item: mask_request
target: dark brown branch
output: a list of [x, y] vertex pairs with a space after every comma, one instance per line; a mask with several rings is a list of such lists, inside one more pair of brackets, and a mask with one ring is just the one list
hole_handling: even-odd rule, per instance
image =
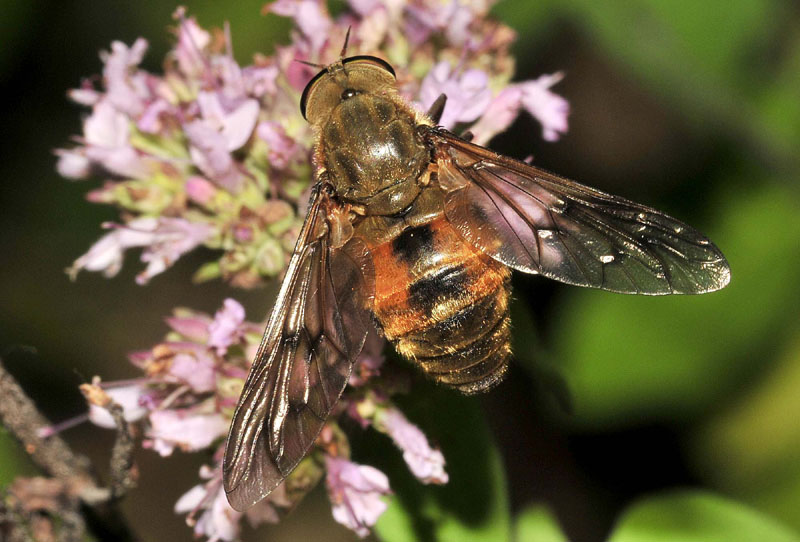
[[16, 381], [5, 369], [0, 359], [0, 421], [20, 443], [36, 465], [49, 475], [60, 480], [69, 480], [79, 486], [97, 486], [96, 481], [89, 471], [89, 462], [84, 458], [75, 454], [62, 438], [57, 435], [42, 439], [38, 433], [40, 429], [49, 425], [49, 421], [41, 414]]
[[130, 489], [136, 487], [137, 474], [133, 460], [133, 453], [135, 446], [135, 442], [127, 420], [125, 420], [123, 408], [112, 401], [106, 408], [115, 421], [117, 429], [116, 439], [112, 451], [110, 464], [111, 490], [111, 495], [113, 499], [121, 498]]
[[[0, 358], [0, 421], [19, 442], [32, 459], [50, 478], [17, 478], [7, 491], [9, 499], [0, 499], [0, 539], [19, 540], [45, 540], [50, 532], [53, 540], [77, 541], [82, 539], [87, 527], [97, 540], [134, 541], [132, 533], [116, 506], [115, 501], [135, 485], [135, 468], [132, 459], [134, 440], [121, 406], [115, 403], [96, 385], [85, 385], [80, 388], [104, 396], [101, 406], [108, 410], [117, 424], [117, 436], [112, 452], [110, 473], [111, 487], [105, 489], [91, 472], [88, 460], [72, 451], [68, 444], [56, 434], [45, 438], [40, 436], [40, 430], [48, 425], [48, 421], [38, 410], [16, 381], [5, 369]], [[53, 522], [49, 516], [55, 516], [59, 521]], [[53, 529], [59, 524], [58, 533]]]

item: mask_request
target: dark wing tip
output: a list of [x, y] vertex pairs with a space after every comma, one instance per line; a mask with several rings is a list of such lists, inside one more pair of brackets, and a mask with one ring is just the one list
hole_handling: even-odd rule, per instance
[[712, 292], [720, 290], [726, 287], [730, 283], [731, 277], [731, 271], [730, 266], [727, 260], [715, 245], [711, 245], [718, 256], [718, 259], [701, 264], [705, 275], [708, 279], [703, 288], [690, 292], [677, 292], [680, 293], [695, 293], [699, 294]]
[[232, 489], [225, 488], [226, 497], [231, 507], [238, 512], [243, 512], [260, 501], [268, 496], [274, 488], [274, 487], [267, 491], [254, 491], [252, 486], [244, 485], [240, 484]]
[[223, 486], [228, 501], [232, 508], [241, 512], [267, 497], [286, 477], [276, 469], [271, 459], [263, 450], [257, 450], [254, 457], [246, 465], [240, 465], [236, 468], [232, 468], [225, 460], [223, 464]]
[[645, 295], [698, 294], [719, 290], [730, 282], [730, 267], [722, 253], [709, 239], [693, 228], [658, 210], [583, 185], [461, 140], [442, 130], [427, 127], [427, 136], [435, 147], [439, 170], [439, 185], [445, 192], [445, 213], [448, 220], [465, 240], [499, 262], [522, 272], [539, 274], [565, 283], [620, 293]]

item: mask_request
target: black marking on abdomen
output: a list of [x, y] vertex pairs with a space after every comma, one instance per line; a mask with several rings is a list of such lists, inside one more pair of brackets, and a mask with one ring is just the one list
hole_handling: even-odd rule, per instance
[[463, 296], [468, 293], [469, 283], [469, 277], [464, 265], [455, 265], [446, 268], [432, 275], [423, 277], [413, 283], [409, 287], [409, 306], [423, 311], [429, 316], [440, 300], [454, 299]]
[[392, 251], [399, 259], [407, 263], [413, 263], [419, 260], [421, 256], [434, 250], [434, 236], [429, 224], [425, 224], [414, 228], [409, 228], [404, 231], [392, 241]]

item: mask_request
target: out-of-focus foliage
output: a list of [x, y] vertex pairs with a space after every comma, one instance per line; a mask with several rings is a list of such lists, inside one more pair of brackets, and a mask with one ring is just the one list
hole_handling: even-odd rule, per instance
[[797, 422], [797, 414], [800, 409], [800, 333], [795, 318], [792, 338], [781, 349], [777, 363], [757, 386], [741, 394], [730, 406], [699, 429], [692, 450], [698, 471], [705, 473], [711, 482], [730, 494], [779, 518], [796, 529], [800, 529], [800, 516], [797, 511], [800, 504], [800, 462], [797, 457], [800, 446], [800, 426]]
[[608, 542], [752, 542], [756, 541], [771, 542], [799, 542], [800, 537], [770, 518], [733, 501], [712, 494], [695, 491], [677, 491], [639, 501], [622, 514]]
[[797, 300], [786, 293], [800, 289], [800, 250], [800, 229], [787, 226], [800, 217], [800, 206], [786, 187], [776, 183], [756, 189], [729, 177], [727, 181], [742, 188], [724, 193], [714, 207], [712, 237], [722, 247], [733, 269], [732, 282], [725, 290], [714, 295], [695, 297], [648, 298], [609, 295], [602, 292], [571, 290], [560, 308], [553, 355], [560, 363], [576, 404], [576, 421], [589, 424], [631, 424], [649, 416], [664, 418], [696, 416], [734, 391], [744, 375], [751, 374], [757, 366], [769, 367], [764, 354], [797, 312]]
[[8, 432], [0, 426], [0, 489], [8, 484], [18, 475], [32, 475], [35, 471], [30, 464], [19, 450], [17, 444]]
[[[652, 422], [695, 426], [693, 443], [683, 440], [696, 477], [800, 530], [800, 358], [796, 328], [800, 295], [800, 221], [800, 150], [800, 23], [796, 4], [778, 0], [739, 2], [646, 1], [602, 3], [584, 0], [525, 3], [526, 17], [514, 17], [519, 7], [505, 2], [496, 9], [521, 32], [540, 36], [548, 19], [575, 25], [619, 67], [683, 117], [702, 142], [713, 133], [725, 133], [737, 148], [694, 184], [715, 187], [688, 206], [702, 210], [702, 221], [694, 223], [720, 245], [732, 264], [732, 284], [724, 291], [709, 297], [661, 299], [634, 298], [570, 289], [557, 305], [547, 361], [561, 366], [574, 404], [576, 425], [594, 432]], [[754, 513], [729, 503], [677, 497], [633, 509], [613, 540], [794, 540], [779, 529], [758, 530]], [[666, 514], [668, 508], [699, 515], [679, 533], [670, 529], [669, 521], [648, 526], [649, 538], [635, 537], [635, 524], [650, 512]], [[700, 537], [706, 524], [717, 524], [725, 530]], [[529, 334], [521, 333], [532, 351], [538, 347]]]
[[[733, 501], [707, 492], [684, 490], [679, 490], [642, 499], [622, 513], [609, 538], [609, 542], [749, 542], [759, 541], [780, 542], [799, 542], [800, 537], [769, 517]], [[569, 542], [551, 511], [540, 505], [530, 505], [522, 510], [516, 518], [514, 542]]]
[[421, 540], [456, 540], [465, 542], [484, 540], [509, 540], [511, 527], [507, 488], [503, 466], [480, 409], [474, 401], [426, 386], [425, 398], [404, 407], [412, 420], [418, 421], [428, 434], [435, 434], [440, 439], [438, 443], [447, 459], [447, 468], [451, 480], [444, 486], [426, 486], [408, 483], [408, 477], [400, 469], [392, 469], [390, 476], [391, 485], [396, 494], [391, 499], [389, 507], [377, 524], [377, 532], [381, 539], [390, 542], [409, 542]]
[[568, 20], [579, 25], [608, 55], [665, 99], [683, 108], [687, 120], [702, 125], [710, 122], [733, 130], [733, 136], [747, 138], [750, 149], [786, 166], [798, 166], [797, 142], [800, 138], [800, 100], [796, 99], [796, 90], [800, 84], [800, 37], [797, 30], [797, 14], [790, 2], [782, 0], [753, 0], [738, 2], [719, 0], [696, 2], [689, 0], [652, 0], [605, 3], [588, 0], [546, 0], [529, 4], [525, 18], [515, 16], [519, 7], [513, 2], [502, 3], [497, 9], [499, 17], [506, 16], [511, 25], [525, 33], [542, 29], [547, 18]]
[[515, 521], [514, 542], [569, 542], [560, 527], [557, 520], [551, 510], [544, 506], [538, 505], [530, 505], [519, 512]]

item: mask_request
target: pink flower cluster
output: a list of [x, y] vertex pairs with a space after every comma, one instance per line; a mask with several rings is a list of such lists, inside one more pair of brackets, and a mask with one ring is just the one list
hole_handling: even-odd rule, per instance
[[[221, 461], [224, 450], [224, 439], [250, 363], [260, 342], [260, 326], [246, 322], [241, 304], [228, 298], [214, 317], [180, 308], [166, 320], [171, 330], [166, 339], [149, 350], [132, 353], [129, 360], [144, 373], [140, 378], [119, 383], [109, 382], [100, 384], [106, 395], [122, 407], [126, 420], [141, 425], [144, 447], [167, 457], [176, 451], [191, 452], [213, 449], [213, 464], [202, 468], [199, 474], [204, 481], [184, 494], [175, 505], [176, 513], [187, 513], [196, 533], [212, 540], [234, 540], [238, 537], [240, 521], [246, 518], [252, 525], [279, 521], [279, 510], [290, 510], [327, 472], [327, 484], [335, 519], [364, 537], [387, 506], [381, 497], [390, 493], [388, 478], [375, 468], [350, 462], [348, 439], [338, 427], [338, 419], [344, 412], [366, 427], [372, 426], [391, 437], [402, 452], [411, 472], [423, 483], [443, 484], [447, 482], [444, 457], [438, 449], [432, 448], [424, 434], [393, 405], [389, 397], [390, 391], [398, 388], [380, 377], [384, 341], [373, 333], [354, 370], [351, 386], [342, 399], [338, 413], [330, 418], [317, 443], [316, 448], [282, 484], [262, 502], [244, 513], [236, 512], [228, 505], [222, 486]], [[90, 403], [89, 420], [102, 427], [114, 428], [114, 421], [104, 408]]]
[[69, 94], [72, 99], [93, 109], [84, 122], [78, 147], [58, 150], [58, 170], [63, 176], [77, 180], [100, 174], [106, 181], [88, 194], [89, 201], [114, 205], [121, 209], [124, 223], [104, 225], [111, 230], [74, 263], [70, 270], [73, 275], [82, 270], [101, 271], [109, 277], [119, 272], [126, 249], [143, 247], [141, 259], [147, 266], [136, 280], [143, 284], [172, 265], [182, 255], [201, 245], [224, 251], [221, 257], [199, 269], [195, 279], [204, 280], [221, 276], [240, 286], [249, 286], [283, 271], [300, 225], [296, 204], [310, 179], [308, 127], [297, 112], [297, 88], [287, 88], [276, 59], [260, 58], [252, 66], [240, 67], [233, 58], [228, 35], [209, 33], [178, 9], [177, 44], [167, 59], [163, 76], [150, 73], [138, 68], [148, 45], [141, 37], [130, 47], [117, 41], [101, 57], [104, 63], [101, 91], [91, 79]]
[[276, 0], [264, 10], [294, 19], [292, 44], [278, 48], [274, 57], [256, 56], [252, 65], [240, 67], [233, 58], [230, 32], [208, 32], [178, 8], [175, 47], [167, 57], [163, 74], [153, 74], [138, 67], [149, 46], [142, 37], [129, 46], [117, 41], [101, 57], [104, 64], [100, 87], [90, 78], [69, 94], [74, 101], [91, 108], [75, 147], [58, 150], [58, 171], [70, 180], [100, 176], [106, 181], [87, 195], [90, 201], [118, 206], [123, 222], [103, 225], [110, 230], [69, 268], [74, 277], [80, 270], [99, 271], [110, 277], [119, 272], [126, 249], [141, 247], [145, 269], [136, 278], [142, 285], [166, 269], [184, 254], [200, 246], [222, 251], [218, 258], [203, 265], [194, 276], [199, 281], [220, 277], [245, 288], [280, 273], [286, 265], [298, 231], [305, 190], [310, 184], [312, 135], [298, 108], [301, 91], [316, 70], [295, 60], [326, 64], [337, 58], [348, 27], [352, 29], [348, 53], [383, 56], [395, 67], [401, 93], [425, 111], [442, 92], [449, 97], [440, 122], [445, 128], [470, 128], [477, 143], [485, 143], [508, 127], [525, 110], [541, 122], [544, 140], [554, 140], [567, 130], [568, 103], [550, 90], [562, 75], [545, 75], [533, 81], [510, 84], [514, 63], [507, 50], [515, 37], [511, 29], [487, 17], [492, 1], [466, 2], [459, 0], [349, 0], [349, 10], [332, 19], [322, 0]]
[[[282, 273], [295, 243], [312, 174], [310, 158], [313, 136], [298, 107], [302, 90], [316, 70], [295, 60], [326, 64], [337, 59], [348, 28], [352, 30], [347, 54], [381, 56], [395, 67], [400, 93], [423, 111], [443, 92], [449, 97], [440, 124], [453, 130], [470, 129], [480, 144], [507, 128], [523, 110], [540, 120], [545, 140], [554, 140], [567, 130], [568, 103], [550, 90], [561, 74], [545, 75], [536, 80], [510, 84], [514, 63], [508, 52], [514, 32], [487, 16], [492, 0], [349, 0], [346, 10], [334, 19], [322, 0], [276, 0], [264, 10], [294, 20], [291, 44], [277, 48], [274, 56], [257, 55], [251, 65], [239, 66], [233, 58], [230, 32], [205, 30], [181, 8], [176, 11], [175, 45], [164, 63], [164, 73], [154, 74], [139, 68], [148, 43], [140, 38], [130, 46], [115, 41], [103, 55], [103, 77], [88, 79], [69, 96], [91, 110], [73, 148], [57, 150], [59, 173], [72, 180], [100, 176], [104, 183], [88, 193], [89, 201], [117, 206], [121, 217], [69, 270], [73, 276], [83, 269], [115, 276], [128, 249], [140, 248], [144, 269], [136, 278], [141, 285], [169, 268], [178, 258], [200, 246], [218, 250], [216, 258], [202, 265], [193, 278], [200, 281], [219, 277], [245, 288]], [[163, 343], [129, 358], [143, 375], [131, 381], [102, 384], [108, 395], [123, 407], [126, 419], [142, 426], [143, 446], [165, 456], [181, 451], [213, 450], [213, 461], [200, 471], [201, 481], [176, 502], [175, 512], [187, 514], [196, 534], [214, 540], [236, 540], [243, 518], [253, 524], [279, 521], [279, 511], [292, 508], [321, 478], [325, 478], [335, 519], [365, 537], [387, 506], [389, 478], [375, 468], [350, 462], [349, 442], [337, 423], [343, 414], [390, 437], [400, 450], [412, 474], [423, 483], [443, 484], [448, 481], [444, 457], [389, 399], [398, 387], [381, 375], [383, 338], [370, 336], [340, 404], [326, 424], [313, 450], [275, 492], [243, 515], [229, 507], [222, 490], [220, 465], [227, 427], [263, 330], [245, 320], [244, 309], [230, 298], [213, 317], [180, 308], [166, 321], [172, 330]], [[104, 409], [90, 404], [89, 418], [98, 425], [111, 428], [114, 422]]]

